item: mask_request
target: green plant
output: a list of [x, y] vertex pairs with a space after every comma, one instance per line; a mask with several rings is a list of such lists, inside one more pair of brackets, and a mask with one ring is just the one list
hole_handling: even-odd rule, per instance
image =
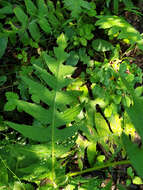
[[[17, 3], [13, 9], [12, 4], [8, 3], [2, 3], [2, 8], [0, 9], [0, 13], [2, 14], [5, 19], [6, 15], [10, 15], [15, 14], [15, 16], [11, 19], [8, 18], [5, 23], [10, 26], [7, 28], [4, 26], [1, 27], [0, 39], [0, 43], [2, 44], [1, 48], [0, 59], [4, 54], [8, 43], [8, 39], [14, 46], [16, 43], [16, 35], [18, 34], [20, 40], [24, 45], [25, 46], [29, 45], [37, 48], [37, 43], [45, 44], [46, 40], [44, 36], [45, 34], [49, 36], [50, 36], [52, 31], [53, 32], [57, 38], [57, 36], [59, 27], [64, 20], [62, 14], [59, 15], [59, 11], [60, 7], [59, 8], [57, 4], [56, 10], [53, 5], [52, 1], [48, 0], [46, 4], [43, 0], [41, 0], [37, 1], [36, 5], [30, 0], [24, 0], [25, 6], [22, 5], [22, 6]], [[54, 27], [53, 31], [52, 30]]]
[[77, 35], [75, 36], [74, 37], [74, 45], [79, 45], [81, 42], [81, 45], [86, 46], [87, 46], [87, 40], [91, 40], [94, 36], [92, 32], [93, 29], [94, 31], [94, 25], [90, 24], [86, 24], [80, 23], [82, 24], [79, 24], [76, 33], [77, 31]]
[[94, 10], [96, 6], [95, 3], [91, 2], [90, 3], [84, 0], [75, 1], [73, 0], [69, 1], [71, 0], [64, 0], [65, 7], [71, 11], [71, 15], [72, 17], [77, 19], [78, 17], [79, 19], [80, 14], [87, 13], [89, 15], [95, 16], [96, 15], [96, 11]]
[[136, 176], [135, 175], [132, 168], [130, 167], [128, 167], [127, 170], [128, 177], [130, 177], [126, 180], [126, 184], [128, 187], [131, 183], [136, 184], [138, 185], [143, 184], [143, 183], [140, 177]]
[[[127, 186], [131, 183], [138, 185], [142, 183], [142, 169], [141, 165], [142, 147], [141, 143], [142, 137], [142, 118], [137, 114], [142, 112], [142, 96], [143, 92], [142, 81], [142, 71], [138, 60], [142, 60], [143, 40], [141, 34], [122, 17], [134, 14], [141, 27], [141, 9], [138, 2], [127, 0], [107, 1], [70, 0], [58, 1], [44, 0], [18, 0], [0, 0], [0, 57], [1, 61], [0, 68], [0, 95], [1, 99], [0, 110], [0, 189], [20, 190], [67, 189], [76, 190], [101, 189], [110, 190], [114, 184], [120, 190], [125, 190], [124, 186], [116, 183], [121, 180], [118, 165], [125, 165], [126, 171], [124, 175]], [[141, 144], [132, 143], [137, 140]], [[132, 18], [127, 18], [132, 22]], [[125, 160], [128, 155], [129, 160]], [[118, 171], [118, 175], [113, 174]]]
[[0, 51], [0, 59], [4, 54], [7, 46], [8, 40], [8, 38], [4, 36], [2, 37], [0, 37], [0, 42], [1, 46]]
[[122, 2], [123, 3], [125, 7], [124, 10], [125, 10], [136, 13], [137, 14], [142, 14], [138, 11], [136, 11], [140, 8], [138, 8], [134, 5], [132, 0], [106, 0], [106, 6], [109, 8], [110, 5], [113, 4], [113, 10], [114, 14], [118, 14], [119, 10], [119, 6]]
[[[67, 125], [74, 121], [77, 116], [80, 112], [82, 106], [78, 105], [77, 97], [79, 94], [79, 92], [69, 91], [65, 92], [61, 90], [71, 83], [71, 79], [68, 77], [75, 69], [71, 66], [67, 66], [63, 64], [67, 60], [68, 54], [63, 50], [66, 48], [67, 44], [64, 34], [62, 34], [57, 40], [58, 47], [54, 48], [55, 58], [51, 57], [45, 53], [42, 54], [46, 64], [49, 69], [53, 74], [48, 73], [45, 69], [40, 67], [37, 64], [33, 65], [35, 69], [35, 74], [43, 81], [43, 85], [33, 79], [26, 76], [21, 76], [22, 79], [29, 88], [29, 91], [32, 96], [33, 103], [23, 101], [19, 99], [18, 95], [12, 92], [7, 92], [6, 96], [8, 101], [5, 106], [5, 111], [13, 111], [16, 107], [20, 111], [24, 111], [34, 117], [34, 121], [32, 126], [26, 125], [17, 124], [12, 122], [4, 122], [9, 126], [23, 134], [25, 136], [37, 141], [44, 142], [51, 142], [51, 162], [49, 159], [49, 166], [51, 170], [49, 174], [47, 172], [47, 175], [50, 179], [55, 187], [58, 185], [56, 181], [56, 167], [57, 163], [56, 158], [57, 151], [56, 150], [56, 144], [68, 139], [68, 137], [74, 136], [74, 135], [78, 128], [75, 124], [71, 127]], [[40, 101], [44, 102], [50, 109], [45, 109], [39, 105]], [[44, 84], [48, 86], [53, 89], [52, 91], [45, 87]], [[58, 128], [65, 125], [64, 129], [60, 129]], [[66, 108], [68, 104], [71, 108]], [[69, 105], [74, 102], [73, 106]]]
[[27, 62], [28, 58], [27, 57], [27, 52], [25, 50], [21, 50], [23, 51], [17, 55], [17, 57], [20, 61], [21, 59], [23, 63]]
[[132, 45], [133, 45], [137, 44], [138, 48], [142, 50], [143, 50], [142, 48], [143, 40], [141, 34], [125, 20], [121, 17], [115, 16], [108, 16], [103, 15], [105, 16], [97, 16], [98, 20], [95, 25], [98, 26], [103, 29], [107, 29], [108, 33], [107, 34], [112, 38], [117, 37], [117, 39], [119, 39], [123, 40]]
[[[142, 169], [141, 165], [142, 161], [141, 160], [143, 152], [142, 151], [142, 147], [139, 148], [137, 145], [137, 144], [132, 143], [125, 135], [123, 135], [123, 139], [124, 145], [127, 151], [127, 153], [130, 159], [132, 164], [136, 170], [139, 176], [142, 177]], [[141, 117], [142, 109], [142, 98], [138, 98], [133, 95], [134, 105], [132, 107], [128, 108], [126, 108], [126, 110], [130, 118], [136, 129], [136, 130], [140, 136], [142, 141], [143, 135], [142, 137], [142, 132], [141, 128], [142, 124], [142, 115]], [[139, 113], [141, 114], [138, 114]]]

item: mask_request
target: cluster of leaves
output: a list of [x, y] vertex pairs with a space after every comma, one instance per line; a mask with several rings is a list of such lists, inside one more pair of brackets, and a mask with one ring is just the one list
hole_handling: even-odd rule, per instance
[[[142, 184], [143, 171], [141, 166], [142, 162], [142, 146], [140, 148], [129, 139], [135, 140], [136, 132], [140, 137], [140, 142], [142, 142], [143, 134], [141, 127], [143, 125], [142, 116], [142, 95], [143, 91], [142, 82], [142, 70], [134, 63], [130, 64], [131, 58], [126, 56], [128, 52], [138, 48], [139, 54], [143, 49], [143, 39], [140, 33], [120, 15], [120, 11], [128, 11], [140, 16], [142, 15], [138, 7], [130, 0], [114, 1], [108, 0], [104, 1], [70, 0], [59, 1], [43, 0], [38, 0], [10, 1], [2, 0], [0, 3], [0, 17], [1, 21], [0, 28], [0, 56], [2, 64], [2, 69], [0, 72], [1, 99], [2, 99], [0, 123], [0, 136], [1, 140], [0, 147], [0, 189], [28, 190], [61, 189], [74, 190], [107, 189], [111, 189], [113, 184], [113, 179], [111, 178], [108, 184], [102, 189], [101, 185], [103, 178], [94, 176], [97, 170], [114, 167], [119, 164], [132, 164], [138, 173], [134, 175], [132, 168], [127, 170], [127, 177], [131, 179], [126, 182], [128, 186], [132, 183], [137, 184]], [[117, 184], [119, 190], [125, 189], [122, 185]], [[123, 160], [127, 155], [130, 160]], [[91, 172], [91, 176], [85, 176]], [[12, 71], [8, 68], [12, 67]]]

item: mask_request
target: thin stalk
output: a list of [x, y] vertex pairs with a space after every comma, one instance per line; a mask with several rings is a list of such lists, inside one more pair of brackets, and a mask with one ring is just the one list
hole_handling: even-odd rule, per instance
[[18, 84], [19, 83], [15, 83], [15, 84], [7, 86], [1, 87], [0, 90], [2, 90], [13, 87], [13, 86], [17, 86]]
[[22, 183], [20, 179], [8, 166], [2, 158], [0, 155], [0, 159], [7, 170], [9, 170], [13, 175], [20, 183], [24, 189], [25, 190], [26, 190]]
[[104, 165], [96, 166], [95, 167], [86, 169], [82, 171], [71, 173], [67, 174], [68, 177], [80, 175], [90, 172], [91, 172], [102, 169], [109, 167], [113, 167], [119, 165], [131, 164], [130, 163], [130, 161], [128, 160], [124, 160], [122, 161], [113, 162], [109, 163], [105, 163]]

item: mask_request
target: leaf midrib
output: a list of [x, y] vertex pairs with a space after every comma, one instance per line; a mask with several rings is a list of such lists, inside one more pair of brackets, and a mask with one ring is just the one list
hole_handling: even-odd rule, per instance
[[52, 149], [52, 179], [54, 182], [55, 176], [55, 143], [54, 145], [55, 141], [55, 129], [54, 131], [55, 123], [55, 119], [56, 105], [56, 98], [57, 94], [58, 86], [59, 77], [60, 65], [62, 62], [60, 61], [58, 65], [57, 73], [55, 77], [56, 77], [57, 83], [56, 82], [55, 92], [53, 100], [53, 104], [52, 108], [53, 106], [52, 119], [51, 125], [52, 129], [52, 139], [51, 137], [52, 143], [51, 141]]

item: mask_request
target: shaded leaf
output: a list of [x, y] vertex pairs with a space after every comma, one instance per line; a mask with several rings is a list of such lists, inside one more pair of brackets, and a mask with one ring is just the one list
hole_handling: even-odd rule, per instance
[[22, 7], [16, 6], [18, 7], [14, 8], [14, 12], [19, 22], [25, 27], [27, 25], [28, 21], [28, 17], [21, 8]]
[[137, 144], [135, 144], [129, 140], [129, 139], [124, 133], [122, 136], [124, 145], [130, 160], [132, 165], [136, 170], [138, 174], [138, 175], [142, 177], [143, 175], [143, 167], [142, 162], [143, 154], [143, 150], [142, 146], [141, 148], [138, 148]]
[[101, 39], [97, 39], [92, 41], [92, 45], [93, 49], [99, 52], [102, 52], [109, 51], [113, 50], [113, 45], [109, 42]]
[[47, 19], [45, 18], [40, 18], [38, 21], [39, 24], [42, 30], [47, 34], [49, 34], [51, 32], [51, 28]]
[[30, 0], [24, 0], [26, 6], [27, 12], [28, 14], [32, 16], [35, 15], [36, 15], [37, 9], [34, 3]]
[[88, 10], [90, 10], [91, 7], [89, 3], [83, 0], [77, 0], [79, 1], [71, 0], [64, 0], [65, 8], [66, 6], [68, 10], [69, 9], [71, 12], [72, 17], [77, 18], [82, 11], [82, 8], [84, 8]]
[[40, 32], [38, 25], [33, 21], [29, 24], [28, 28], [30, 33], [32, 37], [35, 41], [39, 41], [41, 35]]
[[0, 57], [1, 59], [4, 54], [7, 47], [8, 39], [8, 37], [0, 37]]

